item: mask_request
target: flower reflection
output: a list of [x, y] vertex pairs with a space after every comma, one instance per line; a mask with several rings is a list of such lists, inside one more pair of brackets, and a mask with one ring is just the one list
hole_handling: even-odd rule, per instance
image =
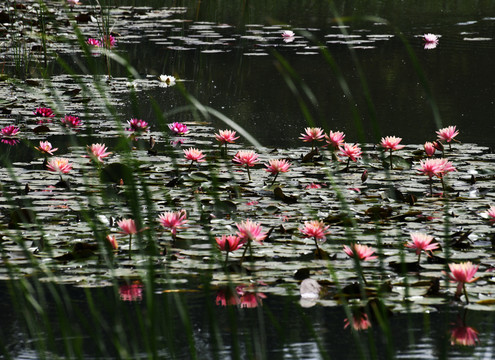
[[122, 285], [119, 287], [119, 291], [120, 297], [122, 301], [141, 301], [142, 299], [143, 284], [139, 281], [135, 281], [130, 284], [126, 284]]
[[467, 315], [467, 309], [462, 317], [460, 313], [455, 324], [454, 323], [455, 327], [451, 329], [450, 336], [451, 345], [468, 346], [476, 346], [479, 341], [478, 334], [480, 333], [474, 328], [466, 325], [465, 319]]
[[348, 328], [351, 325], [354, 330], [359, 331], [365, 330], [371, 327], [371, 323], [369, 319], [367, 314], [361, 309], [356, 309], [358, 310], [353, 311], [352, 317], [344, 319], [344, 329]]
[[216, 298], [215, 303], [220, 306], [230, 306], [234, 305], [239, 306], [242, 308], [255, 308], [262, 305], [262, 300], [266, 298], [266, 294], [259, 292], [258, 293], [252, 285], [248, 286], [242, 285], [238, 285], [235, 289], [231, 287], [225, 287], [218, 290]]

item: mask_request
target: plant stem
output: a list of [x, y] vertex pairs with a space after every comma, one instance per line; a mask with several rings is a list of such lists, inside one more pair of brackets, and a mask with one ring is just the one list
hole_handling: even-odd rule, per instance
[[393, 168], [392, 155], [392, 149], [390, 149], [390, 157], [389, 155], [390, 161], [390, 170], [394, 169]]
[[128, 235], [130, 236], [129, 239], [129, 259], [133, 258], [132, 257], [132, 234]]
[[273, 186], [277, 177], [279, 173], [277, 171], [277, 174], [276, 172], [273, 180], [270, 186]]
[[469, 300], [467, 291], [466, 290], [465, 283], [463, 283], [464, 296], [465, 294], [467, 304], [469, 304]]
[[251, 181], [250, 173], [249, 166], [250, 165], [246, 165], [247, 169], [247, 172], [249, 181]]

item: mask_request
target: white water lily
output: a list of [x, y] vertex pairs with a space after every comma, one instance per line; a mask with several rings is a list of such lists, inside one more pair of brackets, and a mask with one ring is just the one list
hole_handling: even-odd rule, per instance
[[176, 81], [175, 77], [170, 75], [160, 75], [159, 78], [160, 81], [166, 85], [166, 87], [170, 87], [175, 85]]

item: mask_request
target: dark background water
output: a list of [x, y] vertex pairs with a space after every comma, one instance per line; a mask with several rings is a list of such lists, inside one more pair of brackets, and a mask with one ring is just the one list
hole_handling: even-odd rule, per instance
[[[179, 32], [182, 36], [193, 38], [198, 33], [191, 29], [198, 23], [213, 27], [217, 24], [228, 24], [232, 28], [217, 30], [225, 38], [231, 38], [224, 46], [186, 46], [189, 50], [175, 50], [178, 41], [162, 45], [145, 35], [138, 44], [121, 44], [118, 48], [128, 54], [131, 63], [144, 75], [173, 74], [182, 79], [187, 90], [204, 103], [222, 112], [242, 126], [267, 146], [300, 146], [299, 135], [308, 124], [298, 104], [299, 97], [287, 86], [274, 53], [280, 54], [297, 73], [296, 87], [301, 92], [301, 84], [306, 84], [315, 96], [313, 104], [303, 95], [315, 124], [329, 130], [341, 130], [348, 134], [348, 141], [378, 142], [380, 136], [394, 135], [403, 137], [405, 143], [421, 143], [435, 139], [438, 126], [456, 125], [460, 131], [459, 141], [493, 146], [495, 105], [494, 100], [495, 4], [492, 0], [471, 3], [360, 1], [336, 2], [335, 10], [326, 2], [313, 1], [295, 2], [234, 1], [227, 4], [185, 1], [173, 3], [178, 6], [187, 6], [187, 12], [173, 17], [192, 21], [161, 31], [159, 37], [166, 39]], [[354, 98], [345, 95], [339, 83], [339, 78], [320, 54], [302, 55], [306, 50], [282, 42], [280, 29], [269, 27], [284, 23], [284, 29], [294, 29], [299, 36], [305, 29], [327, 48], [340, 70], [339, 75], [347, 82]], [[340, 15], [347, 27], [343, 30], [363, 41], [374, 35], [391, 35], [390, 39], [365, 43], [351, 50], [344, 40], [333, 37], [343, 31], [337, 27], [336, 15]], [[181, 100], [159, 91], [150, 93], [165, 111]], [[421, 35], [429, 32], [441, 35], [438, 48], [425, 51]], [[441, 123], [437, 124], [424, 86], [419, 79], [423, 76], [430, 89]], [[410, 46], [422, 72], [418, 74], [399, 32]], [[370, 110], [363, 94], [363, 77], [366, 82], [374, 109]], [[356, 110], [365, 136], [359, 136], [352, 110]], [[256, 28], [264, 41], [240, 38], [251, 33]], [[298, 42], [308, 47], [315, 46], [314, 42], [298, 36]], [[153, 118], [152, 110], [142, 106], [143, 117]], [[377, 19], [365, 20], [366, 15], [380, 17], [389, 23], [384, 23]], [[221, 50], [217, 53], [204, 53], [205, 48]], [[267, 56], [249, 56], [254, 52], [264, 52]], [[150, 2], [153, 7], [162, 4]]]

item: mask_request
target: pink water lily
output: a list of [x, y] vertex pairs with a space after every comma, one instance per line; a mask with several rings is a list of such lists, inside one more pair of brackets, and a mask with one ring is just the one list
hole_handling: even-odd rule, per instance
[[424, 233], [414, 232], [415, 233], [410, 233], [411, 241], [405, 244], [405, 246], [416, 250], [416, 255], [418, 255], [418, 265], [420, 261], [421, 252], [424, 251], [426, 252], [438, 249], [439, 245], [438, 243], [432, 243], [433, 239], [433, 236], [428, 235]]
[[248, 179], [251, 180], [250, 174], [249, 167], [253, 167], [259, 162], [257, 153], [251, 150], [241, 150], [234, 156], [233, 160], [236, 164], [241, 166], [245, 165], [247, 170], [248, 175]]
[[89, 154], [90, 160], [95, 160], [100, 163], [104, 161], [102, 160], [112, 154], [112, 152], [107, 152], [107, 147], [103, 144], [96, 143], [86, 147]]
[[116, 237], [111, 235], [107, 235], [106, 238], [107, 243], [108, 243], [113, 250], [118, 250], [118, 243]]
[[348, 168], [351, 160], [355, 162], [359, 159], [361, 158], [362, 152], [360, 147], [356, 144], [352, 145], [347, 143], [344, 143], [343, 146], [338, 147], [340, 151], [338, 155], [341, 157], [347, 157], [348, 161], [347, 162], [346, 170]]
[[336, 132], [330, 131], [329, 134], [325, 134], [325, 139], [328, 144], [333, 147], [334, 150], [338, 149], [342, 144], [344, 144], [345, 135], [343, 132], [337, 131]]
[[324, 243], [326, 240], [326, 235], [330, 234], [329, 225], [325, 225], [323, 221], [315, 220], [311, 220], [305, 222], [302, 228], [300, 228], [301, 233], [307, 238], [313, 238], [316, 246], [316, 251], [319, 251], [319, 247], [318, 243]]
[[183, 150], [185, 158], [191, 161], [188, 171], [190, 169], [194, 162], [202, 162], [206, 161], [204, 158], [205, 156], [202, 151], [196, 148], [191, 148]]
[[425, 152], [428, 157], [429, 157], [433, 156], [436, 150], [436, 149], [435, 145], [431, 142], [425, 142], [424, 147]]
[[116, 46], [117, 41], [116, 41], [115, 37], [110, 34], [106, 35], [104, 35], [100, 40], [100, 47], [104, 47], [108, 49], [111, 49]]
[[480, 333], [472, 327], [461, 325], [452, 329], [450, 339], [451, 345], [470, 346], [475, 346], [479, 341], [478, 334]]
[[48, 160], [47, 165], [46, 165], [49, 171], [61, 173], [65, 174], [69, 173], [72, 169], [72, 166], [67, 158], [63, 158], [55, 157], [57, 158], [52, 158]]
[[161, 226], [165, 228], [170, 230], [174, 239], [175, 239], [178, 228], [183, 228], [185, 223], [187, 223], [187, 213], [184, 209], [180, 211], [171, 211], [165, 212], [159, 215], [159, 222]]
[[274, 180], [273, 178], [272, 185], [273, 185], [279, 173], [283, 173], [288, 172], [291, 165], [286, 159], [278, 159], [274, 160], [269, 160], [269, 163], [264, 165], [268, 168], [264, 169], [274, 175]]
[[432, 159], [431, 158], [424, 160], [420, 161], [419, 168], [416, 169], [424, 175], [428, 176], [430, 180], [430, 192], [433, 197], [432, 184], [432, 177], [435, 176], [441, 179], [442, 185], [445, 191], [445, 186], [443, 178], [449, 172], [457, 171], [451, 162], [447, 159], [442, 158], [436, 159]]
[[359, 260], [366, 261], [372, 260], [378, 258], [377, 256], [373, 256], [374, 252], [374, 249], [366, 245], [357, 244], [353, 244], [350, 246], [344, 245], [344, 252], [350, 257], [355, 258]]
[[305, 129], [305, 133], [301, 133], [301, 137], [299, 139], [303, 140], [305, 142], [311, 142], [312, 147], [312, 151], [314, 149], [314, 145], [315, 141], [322, 141], [325, 137], [324, 130], [318, 127], [308, 127], [306, 128]]
[[34, 115], [37, 116], [49, 118], [51, 118], [55, 117], [55, 115], [52, 110], [51, 108], [41, 107], [37, 107], [33, 112]]
[[183, 135], [187, 134], [189, 131], [186, 125], [182, 123], [174, 122], [168, 125], [169, 128], [174, 134]]
[[53, 148], [51, 143], [47, 141], [40, 141], [39, 143], [39, 147], [33, 147], [37, 150], [43, 153], [50, 154], [48, 155], [53, 155], [54, 152], [58, 150], [58, 148]]
[[360, 311], [353, 313], [353, 314], [350, 319], [346, 318], [345, 320], [344, 318], [344, 329], [348, 328], [351, 325], [354, 330], [359, 331], [365, 330], [371, 327], [372, 325], [366, 313], [361, 311]]
[[399, 150], [405, 147], [404, 145], [399, 145], [402, 140], [402, 138], [393, 136], [388, 136], [383, 138], [382, 137], [380, 145], [383, 149], [391, 151], [390, 152], [390, 167], [391, 171], [393, 169], [392, 152], [393, 151]]
[[424, 41], [428, 43], [434, 43], [438, 42], [438, 36], [434, 34], [430, 33], [425, 33], [423, 36]]
[[0, 132], [2, 137], [9, 137], [14, 136], [20, 131], [19, 127], [13, 125], [9, 125], [1, 129]]
[[492, 205], [488, 210], [482, 213], [482, 216], [487, 219], [491, 221], [489, 222], [495, 222], [495, 206]]
[[456, 140], [453, 139], [460, 133], [457, 129], [456, 131], [456, 126], [448, 126], [450, 127], [443, 128], [436, 131], [438, 138], [438, 140], [441, 140], [446, 142], [449, 144], [449, 148], [451, 148], [451, 142]]
[[238, 228], [237, 235], [243, 242], [255, 241], [262, 244], [267, 235], [263, 230], [260, 224], [256, 222], [254, 222], [248, 219], [240, 223], [236, 223], [236, 227]]
[[132, 252], [132, 235], [136, 234], [138, 232], [137, 229], [136, 224], [134, 220], [129, 218], [125, 218], [127, 219], [122, 219], [117, 222], [117, 226], [121, 229], [121, 233], [129, 235], [129, 259], [131, 258]]
[[234, 235], [223, 235], [220, 237], [216, 237], [215, 240], [217, 244], [218, 249], [226, 252], [226, 256], [224, 264], [227, 265], [228, 261], [229, 252], [232, 252], [237, 250], [243, 246], [246, 242], [247, 241], [242, 239], [238, 236]]
[[100, 40], [93, 38], [88, 38], [86, 42], [89, 45], [95, 47], [101, 47], [101, 43]]
[[282, 37], [284, 38], [288, 38], [296, 36], [295, 35], [295, 33], [293, 31], [289, 30], [284, 30], [282, 33]]
[[129, 131], [136, 133], [141, 133], [146, 132], [149, 130], [148, 123], [142, 119], [133, 118], [127, 122], [129, 126], [126, 130]]
[[474, 277], [480, 266], [477, 266], [468, 261], [457, 264], [450, 264], [448, 265], [451, 272], [449, 276], [452, 282], [457, 282], [456, 297], [460, 296], [463, 290], [466, 298], [467, 303], [469, 303], [467, 292], [465, 286], [466, 283], [471, 283], [479, 279]]
[[239, 137], [240, 136], [236, 136], [236, 131], [230, 130], [219, 130], [218, 135], [216, 132], [215, 135], [216, 140], [220, 143], [220, 146], [224, 145], [226, 151], [227, 147], [227, 143], [234, 143]]
[[82, 121], [78, 118], [80, 117], [69, 115], [65, 115], [64, 118], [61, 119], [62, 124], [70, 128], [77, 128], [82, 125]]

